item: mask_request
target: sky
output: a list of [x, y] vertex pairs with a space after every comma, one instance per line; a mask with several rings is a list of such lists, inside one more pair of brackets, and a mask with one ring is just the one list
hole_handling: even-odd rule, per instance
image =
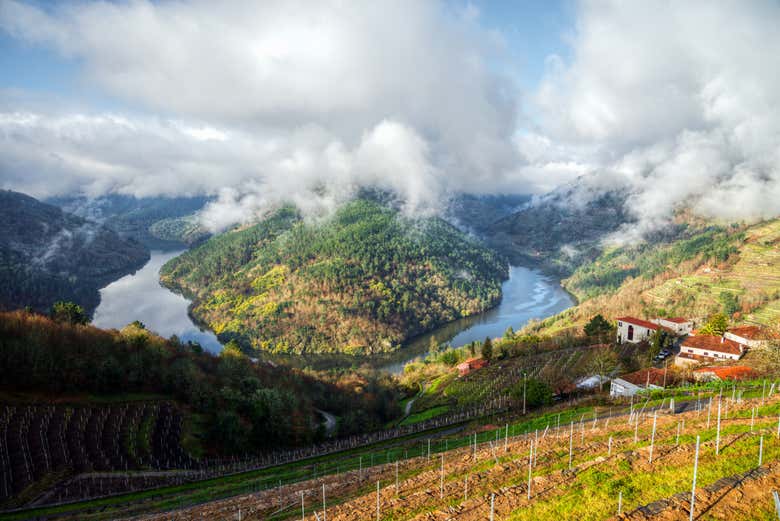
[[214, 231], [252, 218], [283, 201], [296, 203], [306, 212], [325, 213], [363, 187], [377, 187], [394, 193], [408, 214], [440, 213], [455, 192], [543, 194], [579, 179], [582, 199], [604, 190], [621, 189], [639, 222], [638, 234], [663, 226], [683, 204], [706, 216], [735, 220], [766, 218], [780, 214], [780, 13], [776, 1], [534, 1], [376, 0], [368, 2], [275, 0], [211, 2], [206, 0], [69, 2], [0, 0], [0, 186], [40, 197], [78, 193], [93, 197], [113, 193], [143, 196], [215, 195], [201, 218]]

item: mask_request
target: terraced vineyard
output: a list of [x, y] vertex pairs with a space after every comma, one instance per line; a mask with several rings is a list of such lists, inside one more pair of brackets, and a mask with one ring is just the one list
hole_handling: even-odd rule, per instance
[[[29, 405], [17, 406], [6, 405], [0, 408], [0, 504], [7, 508], [31, 504], [42, 504], [94, 497], [153, 485], [155, 481], [147, 479], [141, 484], [135, 476], [106, 474], [112, 471], [185, 469], [194, 467], [194, 462], [180, 447], [182, 416], [171, 402], [141, 402], [96, 406]], [[156, 475], [157, 483], [165, 484], [166, 473]]]
[[[418, 413], [434, 407], [465, 407], [506, 395], [509, 389], [517, 385], [522, 380], [524, 372], [528, 378], [534, 378], [544, 381], [572, 381], [579, 377], [589, 374], [588, 367], [595, 352], [602, 345], [593, 345], [585, 347], [563, 348], [495, 361], [485, 368], [463, 377], [458, 377], [457, 372], [453, 371], [436, 379], [413, 404], [412, 412]], [[639, 349], [633, 343], [617, 347], [616, 355], [621, 358], [634, 356]]]
[[146, 520], [227, 519], [294, 519], [342, 521], [388, 520], [589, 519], [688, 519], [697, 436], [700, 440], [694, 519], [776, 519], [770, 492], [780, 486], [779, 397], [770, 395], [775, 386], [757, 387], [741, 398], [740, 390], [725, 389], [722, 395], [691, 397], [672, 405], [669, 399], [650, 401], [621, 409], [617, 406], [584, 412], [570, 410], [549, 414], [522, 424], [487, 429], [478, 433], [437, 440], [428, 453], [424, 442], [418, 455], [372, 466], [185, 509], [137, 518]]
[[[599, 313], [609, 318], [627, 315], [646, 317], [663, 315], [688, 317], [700, 321], [715, 312], [725, 312], [723, 297], [733, 295], [736, 309], [728, 310], [735, 324], [742, 323], [756, 324], [772, 328], [780, 322], [780, 219], [775, 219], [731, 232], [717, 239], [730, 253], [725, 259], [717, 257], [706, 258], [699, 254], [699, 248], [692, 248], [690, 257], [645, 271], [640, 270], [636, 265], [646, 256], [662, 258], [665, 249], [679, 247], [684, 241], [653, 247], [646, 245], [638, 251], [622, 248], [615, 249], [581, 268], [583, 272], [601, 274], [602, 279], [592, 274], [589, 283], [600, 289], [596, 295], [580, 294], [580, 304], [541, 322], [529, 324], [522, 332], [549, 335], [578, 330], [592, 317]], [[582, 274], [563, 281], [563, 285], [577, 294], [577, 284], [583, 285]], [[595, 283], [603, 283], [609, 273], [618, 279], [609, 290]], [[716, 238], [698, 237], [705, 246]]]
[[660, 307], [665, 307], [678, 302], [687, 300], [691, 309], [698, 310], [702, 316], [710, 310], [719, 308], [718, 297], [723, 292], [732, 293], [752, 310], [745, 316], [745, 321], [759, 324], [770, 325], [780, 320], [780, 221], [773, 221], [747, 230], [744, 244], [741, 245], [737, 262], [722, 269], [706, 267], [691, 275], [670, 279], [661, 285], [646, 292], [645, 297]]

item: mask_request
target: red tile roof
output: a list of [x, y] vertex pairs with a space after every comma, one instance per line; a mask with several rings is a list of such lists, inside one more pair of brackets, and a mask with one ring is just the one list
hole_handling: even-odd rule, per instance
[[737, 327], [729, 328], [727, 331], [732, 334], [737, 336], [751, 340], [759, 340], [764, 339], [765, 336], [761, 328], [756, 326], [739, 326]]
[[707, 367], [694, 370], [694, 373], [701, 374], [706, 374], [711, 373], [721, 380], [742, 380], [751, 378], [755, 375], [754, 371], [750, 367], [744, 366], [722, 366], [718, 367]]
[[480, 358], [473, 358], [466, 360], [457, 365], [458, 370], [465, 370], [467, 371], [471, 369], [477, 369], [482, 368], [487, 366], [488, 364], [487, 360]]
[[619, 317], [615, 320], [629, 323], [634, 325], [638, 325], [650, 329], [657, 330], [660, 326], [651, 322], [637, 318], [629, 316]]
[[644, 387], [648, 382], [649, 377], [649, 384], [660, 386], [663, 386], [664, 382], [664, 370], [656, 368], [649, 368], [620, 376], [620, 378], [635, 385]]
[[654, 331], [660, 329], [672, 333], [676, 333], [669, 328], [644, 320], [629, 316], [615, 318], [616, 320], [643, 327]]
[[737, 355], [743, 354], [743, 350], [737, 342], [715, 335], [699, 335], [695, 336], [690, 336], [681, 344], [681, 349], [690, 347], [711, 352], [723, 353]]
[[689, 321], [688, 319], [681, 317], [674, 317], [670, 318], [665, 318], [666, 321], [676, 323], [682, 324], [683, 323], [688, 323]]

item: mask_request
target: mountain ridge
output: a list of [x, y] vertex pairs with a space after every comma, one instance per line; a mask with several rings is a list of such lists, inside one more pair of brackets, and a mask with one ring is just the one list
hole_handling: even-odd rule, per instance
[[71, 300], [81, 305], [91, 314], [99, 302], [98, 289], [115, 280], [140, 268], [149, 258], [149, 252], [143, 245], [130, 239], [123, 239], [107, 228], [63, 211], [59, 208], [18, 192], [0, 190], [0, 304], [10, 309], [28, 306], [36, 310], [46, 312], [56, 300]]

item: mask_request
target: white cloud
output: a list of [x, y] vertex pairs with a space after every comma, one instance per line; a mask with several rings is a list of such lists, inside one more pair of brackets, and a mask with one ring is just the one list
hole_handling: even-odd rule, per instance
[[643, 232], [665, 224], [679, 205], [688, 205], [706, 215], [734, 220], [762, 218], [780, 215], [780, 74], [780, 31], [780, 5], [774, 2], [673, 2], [612, 2], [581, 2], [570, 64], [555, 56], [549, 60], [549, 71], [535, 99], [541, 114], [540, 131], [555, 146], [557, 154], [569, 154], [594, 167], [605, 188], [613, 184], [617, 173], [629, 183], [629, 206], [639, 219], [638, 231]]
[[[516, 127], [516, 87], [486, 64], [501, 58], [501, 45], [494, 33], [480, 27], [476, 9], [453, 9], [439, 2], [290, 2], [286, 1], [214, 3], [200, 0], [186, 2], [68, 3], [42, 8], [34, 4], [8, 0], [0, 4], [0, 28], [30, 44], [47, 47], [82, 63], [89, 81], [146, 113], [160, 114], [156, 119], [124, 114], [125, 121], [107, 115], [6, 114], [6, 131], [0, 141], [0, 152], [11, 150], [15, 159], [4, 160], [6, 183], [38, 193], [84, 185], [91, 192], [111, 190], [138, 195], [200, 191], [232, 193], [223, 203], [260, 191], [262, 202], [277, 196], [304, 199], [306, 190], [327, 185], [333, 193], [369, 183], [396, 190], [410, 211], [434, 207], [445, 193], [456, 190], [489, 191], [522, 161], [512, 137]], [[19, 117], [33, 117], [37, 122], [19, 133]], [[40, 180], [58, 171], [60, 181], [48, 186]], [[48, 158], [36, 157], [49, 149]]]
[[691, 205], [702, 214], [733, 219], [768, 217], [780, 212], [780, 76], [778, 72], [780, 5], [769, 1], [733, 2], [583, 2], [578, 5], [570, 59], [551, 55], [539, 91], [524, 97], [533, 120], [518, 129], [516, 84], [496, 71], [512, 69], [504, 54], [507, 41], [481, 25], [481, 14], [472, 6], [451, 9], [447, 3], [385, 0], [376, 2], [223, 2], [217, 7], [207, 1], [37, 4], [8, 0], [0, 2], [0, 29], [27, 43], [49, 48], [83, 65], [87, 81], [132, 107], [120, 115], [81, 109], [58, 112], [37, 101], [20, 101], [19, 93], [0, 93], [0, 172], [3, 186], [43, 196], [79, 189], [95, 195], [111, 191], [137, 195], [210, 193], [220, 195], [206, 213], [210, 226], [219, 228], [288, 199], [317, 214], [366, 185], [394, 190], [408, 212], [437, 211], [444, 196], [454, 191], [542, 193], [583, 174], [589, 177], [587, 192], [577, 196], [577, 205], [600, 188], [627, 187], [629, 205], [640, 220], [639, 233], [664, 224], [679, 205]]

